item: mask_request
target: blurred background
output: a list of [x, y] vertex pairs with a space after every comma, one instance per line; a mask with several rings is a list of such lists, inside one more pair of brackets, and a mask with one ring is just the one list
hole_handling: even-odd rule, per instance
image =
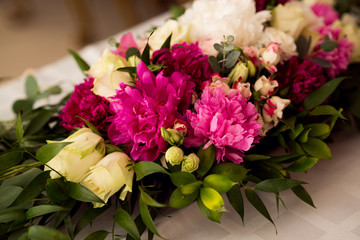
[[28, 68], [38, 68], [54, 61], [64, 56], [68, 55], [67, 49], [78, 50], [87, 44], [108, 38], [108, 37], [168, 10], [171, 5], [176, 4], [183, 4], [186, 0], [65, 0], [0, 0], [0, 77], [16, 77], [20, 75]]

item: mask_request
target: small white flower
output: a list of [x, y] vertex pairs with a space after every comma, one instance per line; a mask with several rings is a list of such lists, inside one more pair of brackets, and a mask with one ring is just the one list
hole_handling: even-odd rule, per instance
[[176, 146], [172, 146], [166, 151], [165, 156], [165, 160], [171, 164], [172, 166], [177, 165], [178, 165], [182, 162], [184, 157], [184, 153], [182, 149]]
[[187, 156], [185, 156], [183, 162], [182, 161], [182, 166], [181, 171], [190, 172], [190, 173], [198, 169], [200, 163], [200, 159], [199, 158], [195, 153], [192, 153]]
[[261, 76], [255, 83], [254, 86], [254, 90], [261, 93], [260, 94], [264, 97], [267, 98], [272, 94], [273, 94], [276, 87], [278, 87], [278, 82], [275, 80], [270, 79], [272, 78], [266, 78], [265, 76]]
[[283, 117], [283, 110], [288, 106], [286, 105], [290, 104], [290, 100], [288, 99], [283, 99], [277, 96], [273, 96], [269, 99], [268, 99], [264, 105], [263, 110], [263, 120], [268, 123], [273, 122], [276, 127], [280, 119], [284, 118]]

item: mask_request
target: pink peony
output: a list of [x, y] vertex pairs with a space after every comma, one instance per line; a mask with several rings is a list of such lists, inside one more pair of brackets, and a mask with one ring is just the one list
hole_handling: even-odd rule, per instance
[[291, 102], [297, 104], [302, 104], [307, 95], [321, 86], [326, 82], [326, 79], [323, 72], [323, 68], [310, 60], [300, 60], [295, 56], [288, 61], [281, 65], [280, 66], [278, 73], [275, 78], [278, 80], [279, 85], [279, 89], [290, 87], [288, 96], [286, 97], [290, 98]]
[[327, 4], [318, 2], [311, 6], [312, 11], [319, 17], [322, 17], [324, 21], [325, 25], [330, 25], [334, 22], [339, 19], [339, 15], [333, 7]]
[[126, 55], [126, 51], [130, 48], [136, 48], [138, 47], [134, 38], [132, 34], [133, 33], [127, 33], [122, 36], [119, 43], [119, 47], [114, 51], [111, 52], [115, 54], [116, 54], [122, 57], [125, 57]]
[[196, 114], [188, 110], [187, 117], [189, 125], [189, 135], [185, 140], [184, 145], [187, 147], [199, 147], [204, 144], [206, 149], [213, 143], [216, 149], [216, 158], [218, 162], [229, 160], [238, 164], [243, 161], [242, 156], [244, 156], [243, 152], [249, 150], [253, 144], [257, 142], [261, 127], [255, 106], [241, 95], [241, 91], [236, 91], [230, 92], [228, 96], [222, 88], [212, 89], [206, 87], [203, 92], [200, 99], [196, 101], [195, 106]]
[[333, 51], [329, 52], [321, 51], [320, 45], [324, 40], [320, 40], [317, 47], [313, 50], [320, 51], [313, 56], [326, 60], [331, 63], [332, 66], [330, 68], [326, 68], [327, 73], [330, 78], [334, 78], [342, 72], [346, 70], [349, 64], [350, 60], [350, 56], [354, 47], [354, 45], [346, 38], [340, 39], [340, 33], [341, 29], [339, 28], [334, 29], [332, 26], [325, 26], [319, 29], [319, 33], [325, 36], [329, 36], [329, 39], [337, 42], [338, 46]]
[[139, 78], [136, 83], [136, 88], [122, 83], [121, 88], [113, 98], [112, 96], [111, 109], [116, 113], [109, 128], [108, 135], [111, 141], [116, 145], [123, 144], [131, 146], [130, 156], [135, 160], [146, 161], [154, 161], [161, 153], [165, 152], [168, 144], [161, 136], [160, 127], [168, 128], [172, 127], [178, 115], [178, 107], [182, 104], [186, 103], [190, 104], [193, 91], [195, 84], [189, 81], [189, 77], [179, 72], [175, 72], [166, 77], [161, 71], [156, 77], [142, 61], [137, 66], [137, 70]]
[[212, 70], [207, 55], [203, 55], [201, 50], [198, 46], [198, 43], [187, 44], [186, 42], [182, 44], [177, 44], [173, 45], [171, 50], [166, 49], [162, 49], [154, 52], [153, 56], [155, 57], [159, 54], [165, 52], [159, 59], [157, 63], [161, 63], [165, 65], [164, 71], [164, 75], [168, 76], [175, 72], [180, 72], [190, 76], [192, 81], [198, 86], [201, 86], [202, 82], [207, 80], [211, 78]]
[[69, 131], [74, 130], [74, 127], [81, 127], [84, 125], [84, 121], [76, 116], [79, 116], [85, 119], [91, 123], [99, 130], [103, 132], [107, 131], [108, 125], [106, 118], [110, 115], [110, 111], [109, 102], [103, 97], [94, 94], [91, 90], [93, 87], [94, 78], [85, 79], [83, 83], [76, 86], [74, 91], [69, 100], [65, 105], [65, 106], [59, 114], [59, 118], [61, 119], [60, 125]]

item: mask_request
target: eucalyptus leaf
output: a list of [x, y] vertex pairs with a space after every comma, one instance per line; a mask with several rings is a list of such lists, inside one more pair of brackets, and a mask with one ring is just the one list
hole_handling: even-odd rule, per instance
[[346, 118], [336, 109], [333, 106], [329, 105], [320, 105], [322, 106], [318, 106], [311, 111], [310, 114], [315, 116], [324, 115], [329, 115], [336, 116], [342, 119], [346, 120]]
[[331, 68], [332, 66], [332, 64], [328, 61], [324, 59], [316, 57], [311, 57], [310, 60], [324, 68]]
[[138, 181], [147, 176], [154, 173], [160, 173], [169, 174], [165, 169], [158, 164], [154, 162], [146, 161], [140, 161], [134, 165], [134, 171], [136, 175], [136, 181]]
[[99, 230], [97, 231], [96, 231], [88, 235], [84, 240], [105, 240], [106, 238], [109, 234], [110, 233], [104, 230]]
[[35, 226], [33, 226], [29, 227], [28, 232], [28, 238], [31, 240], [47, 240], [51, 239], [62, 240], [70, 240], [70, 238], [66, 236], [62, 233], [59, 231], [55, 229], [43, 226], [37, 225]]
[[242, 221], [244, 225], [244, 204], [242, 195], [240, 187], [238, 185], [234, 185], [226, 194], [230, 203], [234, 210], [238, 213], [242, 220]]
[[320, 47], [323, 51], [327, 52], [331, 52], [338, 47], [338, 46], [337, 42], [330, 40], [328, 35], [326, 35], [323, 42], [320, 45]]
[[192, 174], [187, 172], [179, 171], [177, 172], [171, 173], [170, 177], [172, 182], [175, 186], [180, 187], [184, 185], [190, 184], [191, 183], [196, 182], [196, 177]]
[[305, 184], [305, 182], [297, 180], [282, 178], [275, 178], [273, 179], [269, 179], [262, 181], [259, 184], [258, 182], [254, 188], [255, 189], [260, 191], [267, 192], [278, 193], [291, 188], [298, 186], [302, 184]]
[[50, 143], [40, 148], [36, 153], [36, 159], [42, 163], [43, 164], [45, 164], [55, 157], [64, 147], [71, 143], [72, 142], [58, 142], [54, 143]]
[[178, 209], [183, 208], [189, 205], [195, 201], [198, 195], [198, 191], [188, 194], [183, 194], [180, 188], [176, 188], [171, 195], [169, 201], [169, 206], [173, 208], [177, 208]]
[[236, 182], [242, 182], [249, 170], [237, 164], [233, 163], [222, 163], [217, 165], [211, 169], [210, 173], [220, 174], [225, 176], [228, 177], [231, 181]]
[[201, 211], [205, 217], [206, 217], [210, 220], [215, 222], [220, 223], [221, 218], [222, 216], [222, 212], [219, 212], [213, 211], [207, 208], [203, 202], [202, 202], [201, 198], [198, 198], [197, 200], [198, 206]]
[[208, 148], [204, 149], [201, 146], [199, 149], [197, 153], [198, 158], [199, 156], [200, 161], [199, 166], [197, 170], [197, 173], [202, 177], [209, 171], [213, 164], [215, 160], [215, 147], [212, 143]]
[[[62, 91], [62, 89], [58, 86], [53, 86], [49, 88], [42, 92], [41, 92], [35, 96], [35, 100], [37, 100], [49, 97], [49, 96], [54, 95], [60, 94]], [[62, 105], [63, 105], [61, 101], [59, 104]]]
[[311, 35], [307, 40], [304, 36], [300, 35], [297, 40], [296, 43], [296, 48], [299, 55], [299, 58], [304, 59], [307, 55], [308, 54], [311, 43]]
[[219, 63], [216, 57], [212, 56], [209, 56], [208, 61], [209, 62], [211, 67], [214, 73], [215, 72], [220, 72], [221, 70], [220, 64]]
[[135, 239], [138, 240], [140, 240], [140, 234], [134, 221], [129, 213], [123, 209], [117, 209], [115, 214], [114, 216], [114, 220], [115, 222]]
[[81, 70], [85, 75], [86, 76], [87, 76], [86, 72], [90, 69], [90, 67], [88, 63], [80, 57], [80, 55], [74, 51], [69, 49], [68, 51], [73, 57]]
[[39, 88], [36, 80], [33, 75], [28, 75], [26, 79], [25, 86], [26, 96], [29, 98], [35, 98], [35, 97], [38, 93], [39, 92]]
[[103, 203], [104, 205], [104, 201], [101, 199], [91, 191], [82, 185], [81, 184], [69, 181], [67, 181], [67, 187], [69, 196], [76, 200], [84, 202], [94, 202]]
[[324, 159], [331, 159], [332, 157], [332, 155], [330, 149], [326, 143], [319, 139], [315, 138], [309, 138], [307, 142], [301, 144], [302, 147], [305, 151], [307, 153], [314, 157]]
[[327, 82], [307, 96], [304, 101], [304, 106], [305, 110], [310, 110], [324, 102], [336, 89], [338, 86], [346, 77], [340, 77], [334, 79]]
[[226, 65], [225, 63], [226, 68], [230, 69], [231, 68], [235, 65], [240, 55], [240, 51], [235, 50], [231, 52], [230, 52], [226, 59]]
[[33, 99], [21, 99], [16, 101], [15, 101], [12, 107], [14, 113], [17, 114], [30, 112], [33, 109], [34, 101]]
[[[257, 209], [259, 213], [260, 213], [274, 225], [275, 229], [276, 229], [275, 223], [273, 221], [265, 205], [261, 199], [256, 193], [256, 192], [252, 190], [249, 188], [245, 188], [245, 194], [247, 199], [250, 203], [252, 205]], [[276, 231], [277, 233], [277, 230]]]

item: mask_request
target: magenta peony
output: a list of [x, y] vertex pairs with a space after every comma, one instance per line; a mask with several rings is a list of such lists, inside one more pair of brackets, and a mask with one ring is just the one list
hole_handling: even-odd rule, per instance
[[127, 33], [122, 36], [119, 42], [119, 47], [114, 51], [111, 52], [115, 54], [116, 54], [122, 57], [125, 57], [126, 55], [126, 51], [130, 48], [136, 48], [138, 47], [132, 33]]
[[84, 121], [76, 116], [79, 116], [85, 119], [91, 123], [99, 130], [102, 132], [106, 132], [109, 125], [105, 119], [110, 115], [110, 109], [108, 100], [103, 97], [94, 94], [91, 90], [93, 87], [94, 78], [88, 78], [82, 83], [76, 86], [74, 91], [69, 100], [65, 105], [60, 114], [59, 112], [59, 117], [61, 120], [60, 125], [69, 131], [74, 130], [74, 127], [80, 127], [84, 125]]
[[201, 50], [198, 46], [198, 43], [193, 44], [182, 43], [184, 44], [175, 44], [170, 51], [167, 49], [162, 49], [154, 52], [153, 56], [155, 57], [159, 54], [163, 54], [159, 59], [157, 63], [161, 63], [165, 65], [164, 71], [164, 75], [168, 76], [175, 72], [180, 72], [190, 76], [192, 81], [198, 86], [201, 86], [202, 82], [207, 80], [211, 78], [212, 71], [211, 67], [208, 61], [208, 55], [203, 55]]
[[334, 22], [339, 19], [339, 15], [333, 7], [327, 4], [318, 2], [311, 6], [312, 11], [319, 17], [322, 17], [324, 21], [325, 25], [330, 25]]
[[288, 97], [292, 103], [297, 104], [301, 104], [307, 96], [313, 91], [323, 85], [326, 81], [323, 71], [322, 67], [308, 59], [300, 60], [295, 56], [288, 61], [284, 64], [279, 66], [279, 70], [275, 78], [278, 80], [279, 85], [279, 89], [283, 89], [290, 86]]
[[314, 56], [325, 60], [331, 63], [332, 66], [330, 68], [326, 68], [327, 73], [330, 78], [334, 78], [346, 70], [349, 64], [350, 60], [350, 56], [354, 47], [354, 45], [346, 38], [340, 38], [340, 33], [341, 29], [339, 28], [334, 29], [332, 26], [325, 26], [319, 29], [319, 33], [325, 36], [329, 36], [329, 39], [335, 41], [339, 45], [333, 51], [329, 52], [321, 51], [320, 45], [324, 40], [320, 40], [317, 47], [313, 50], [318, 51]]
[[166, 77], [161, 71], [156, 77], [142, 61], [137, 66], [137, 70], [139, 78], [136, 82], [136, 87], [129, 86], [122, 83], [121, 88], [112, 99], [110, 106], [115, 115], [109, 128], [108, 135], [113, 144], [124, 144], [131, 147], [130, 152], [131, 157], [135, 160], [146, 161], [154, 161], [160, 154], [165, 152], [168, 144], [161, 135], [160, 127], [171, 128], [179, 115], [178, 107], [183, 104], [190, 104], [193, 91], [195, 84], [189, 80], [191, 78], [177, 71]]
[[196, 113], [187, 110], [187, 117], [189, 125], [189, 135], [185, 140], [184, 145], [187, 147], [199, 147], [204, 144], [206, 149], [213, 143], [216, 149], [216, 156], [217, 162], [229, 160], [235, 163], [239, 163], [243, 161], [242, 157], [244, 156], [243, 152], [249, 150], [253, 144], [257, 142], [261, 127], [255, 106], [246, 98], [242, 96], [241, 91], [231, 91], [228, 96], [222, 88], [211, 89], [207, 86], [203, 92], [200, 99], [196, 101], [195, 106]]

